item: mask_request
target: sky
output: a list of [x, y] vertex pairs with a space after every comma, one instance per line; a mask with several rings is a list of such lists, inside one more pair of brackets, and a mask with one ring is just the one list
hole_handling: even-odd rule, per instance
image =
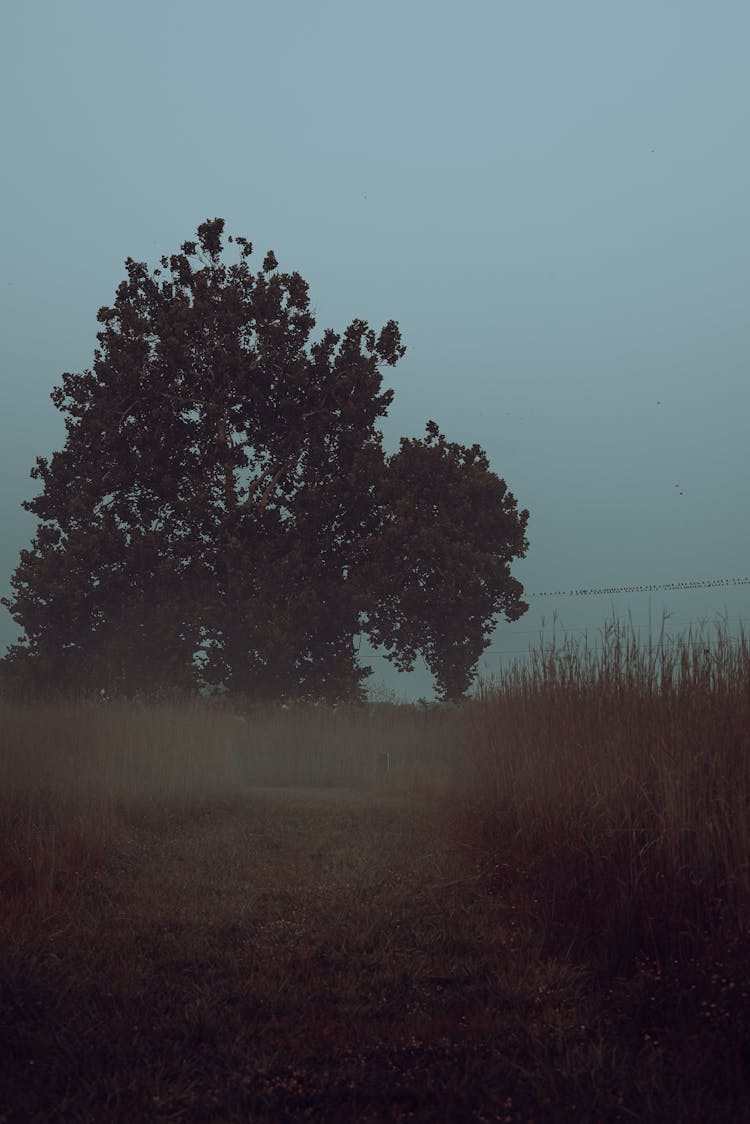
[[[530, 611], [516, 623], [500, 622], [480, 669], [489, 677], [536, 642], [541, 629], [594, 637], [612, 613], [641, 627], [667, 613], [673, 632], [723, 613], [733, 630], [750, 618], [750, 585], [570, 597], [569, 591], [742, 578], [750, 575], [748, 424], [750, 413], [748, 285], [750, 266], [750, 7], [745, 0], [565, 0], [483, 0], [277, 1], [198, 0], [3, 0], [0, 60], [2, 247], [0, 258], [0, 595], [36, 529], [20, 505], [37, 487], [28, 475], [35, 458], [63, 447], [65, 426], [48, 398], [63, 373], [91, 367], [99, 306], [111, 304], [128, 256], [155, 265], [215, 215], [255, 244], [257, 269], [267, 248], [308, 282], [319, 328], [342, 329], [357, 316], [377, 328], [393, 317], [399, 323], [408, 353], [385, 377], [397, 394], [383, 430], [389, 451], [434, 419], [449, 440], [481, 445], [530, 518], [528, 556], [512, 567], [528, 593]], [[411, 699], [433, 693], [425, 668], [401, 677], [377, 654], [372, 660], [375, 690]], [[0, 608], [0, 652], [18, 637], [18, 625]]]

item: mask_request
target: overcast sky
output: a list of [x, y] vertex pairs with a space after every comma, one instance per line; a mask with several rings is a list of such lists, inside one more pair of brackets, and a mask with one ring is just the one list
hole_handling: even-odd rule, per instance
[[[255, 243], [257, 268], [266, 249], [308, 281], [320, 328], [342, 329], [354, 318], [399, 322], [408, 354], [387, 376], [397, 393], [385, 431], [389, 449], [434, 418], [450, 440], [481, 444], [530, 517], [528, 558], [513, 569], [529, 593], [742, 577], [750, 575], [748, 501], [750, 186], [750, 6], [746, 0], [469, 0], [461, 5], [447, 0], [274, 0], [157, 0], [4, 0], [0, 22], [0, 111], [3, 117], [0, 400], [0, 586], [3, 592], [35, 525], [19, 506], [36, 489], [28, 474], [35, 457], [63, 446], [64, 427], [48, 396], [63, 372], [91, 367], [99, 306], [111, 303], [128, 255], [155, 265], [215, 215]], [[613, 611], [646, 624], [648, 594], [535, 598], [525, 618], [499, 627], [482, 668], [490, 672], [534, 641], [543, 614], [566, 629], [595, 631]], [[731, 622], [749, 618], [749, 585], [651, 594], [652, 617], [669, 609], [673, 628], [725, 610]], [[431, 693], [429, 676], [398, 677], [376, 658], [374, 679], [410, 698]], [[0, 609], [0, 652], [19, 632], [6, 611]]]

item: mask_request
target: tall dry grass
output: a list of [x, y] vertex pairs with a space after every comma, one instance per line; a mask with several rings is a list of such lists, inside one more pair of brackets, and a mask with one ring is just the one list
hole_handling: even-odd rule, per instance
[[494, 879], [546, 925], [547, 938], [604, 958], [610, 967], [629, 964], [640, 952], [659, 957], [740, 945], [750, 929], [750, 644], [744, 632], [732, 638], [721, 621], [712, 629], [702, 626], [677, 639], [662, 632], [657, 640], [642, 645], [633, 629], [613, 619], [603, 632], [600, 644], [542, 642], [526, 665], [516, 665], [482, 688], [467, 718], [463, 746], [462, 799], [465, 819]]

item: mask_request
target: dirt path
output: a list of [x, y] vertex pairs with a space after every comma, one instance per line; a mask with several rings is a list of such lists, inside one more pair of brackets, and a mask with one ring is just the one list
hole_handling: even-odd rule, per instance
[[451, 849], [444, 823], [427, 802], [349, 791], [257, 790], [239, 803], [129, 815], [106, 870], [84, 888], [77, 907], [15, 952], [3, 1017], [10, 1047], [2, 1073], [7, 1105], [0, 1122], [153, 1120], [218, 1121], [306, 1119], [353, 1121], [405, 1119], [437, 1121], [529, 1119], [522, 1108], [525, 1066], [536, 1064], [529, 1026], [539, 1006], [538, 966], [526, 971], [517, 936]]

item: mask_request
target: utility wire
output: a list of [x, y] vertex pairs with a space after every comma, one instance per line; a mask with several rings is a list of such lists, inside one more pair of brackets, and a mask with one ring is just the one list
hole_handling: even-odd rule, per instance
[[585, 588], [550, 591], [534, 591], [523, 594], [532, 597], [581, 597], [665, 591], [676, 591], [750, 585], [750, 577], [699, 580], [618, 587]]
[[[526, 597], [585, 597], [635, 593], [646, 593], [664, 591], [680, 591], [698, 589], [720, 588], [750, 585], [750, 577], [729, 578], [698, 580], [617, 587], [602, 587], [567, 590], [523, 592]], [[488, 655], [528, 654], [528, 649], [498, 649], [490, 648], [483, 651], [482, 658]], [[590, 629], [571, 629], [557, 628], [559, 632], [566, 635], [587, 634]], [[514, 629], [514, 636], [535, 634], [539, 634], [539, 629], [522, 630], [518, 631]], [[367, 659], [387, 659], [387, 656], [377, 653], [369, 653]], [[742, 618], [733, 618], [730, 620], [742, 623]], [[644, 625], [635, 627], [648, 627]]]

